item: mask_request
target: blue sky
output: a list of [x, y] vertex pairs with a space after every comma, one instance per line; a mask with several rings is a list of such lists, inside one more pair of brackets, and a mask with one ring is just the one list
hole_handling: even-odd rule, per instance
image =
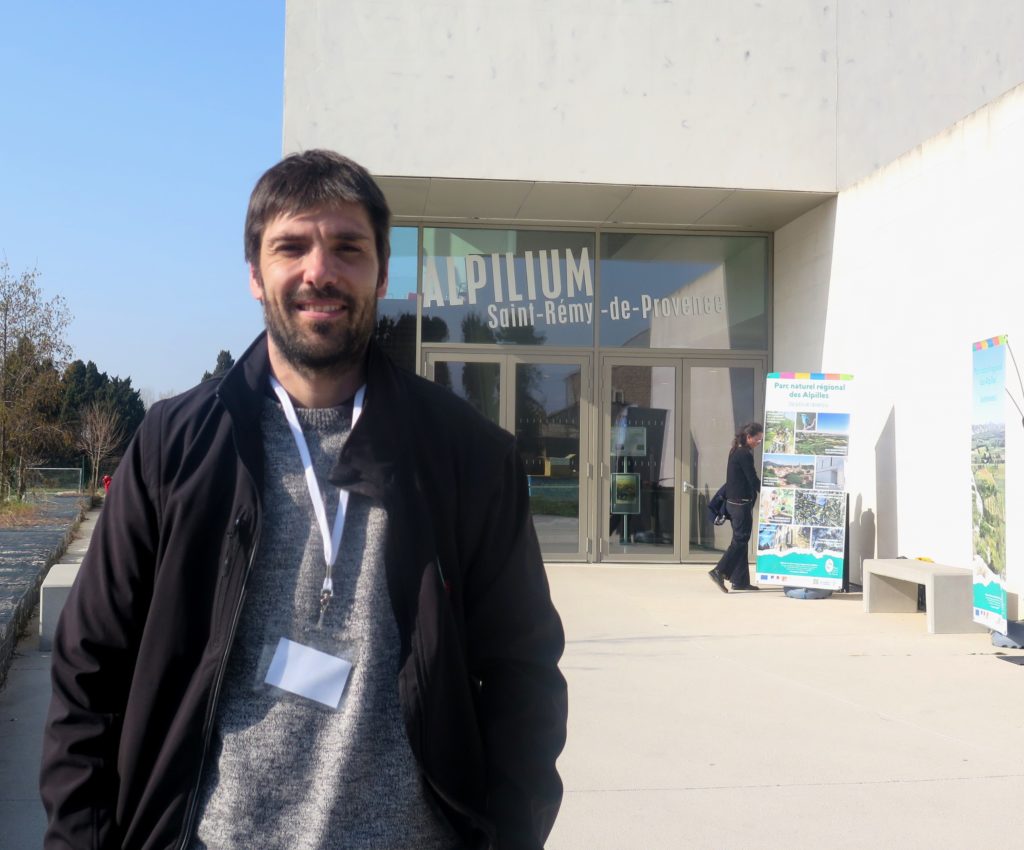
[[1007, 346], [1000, 345], [972, 351], [973, 403], [972, 422], [974, 425], [1005, 421], [1007, 406], [1005, 399]]
[[45, 296], [63, 295], [74, 318], [67, 337], [77, 359], [92, 360], [106, 373], [128, 378], [151, 399], [194, 385], [224, 347], [237, 356], [263, 326], [258, 305], [250, 298], [242, 248], [242, 229], [248, 195], [259, 174], [280, 158], [283, 91], [284, 0], [241, 0], [83, 3], [61, 0], [15, 3], [0, 4], [0, 73], [4, 95], [0, 112], [0, 258], [6, 259], [13, 274], [36, 268]]
[[845, 413], [819, 412], [817, 416], [817, 432], [830, 433], [845, 434], [849, 433], [850, 413]]

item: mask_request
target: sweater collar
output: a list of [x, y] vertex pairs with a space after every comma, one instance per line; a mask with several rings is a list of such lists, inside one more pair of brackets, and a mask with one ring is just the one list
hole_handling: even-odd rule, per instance
[[367, 353], [367, 387], [363, 413], [348, 439], [330, 476], [330, 480], [337, 486], [381, 500], [385, 498], [393, 486], [396, 473], [409, 448], [407, 401], [398, 377], [397, 368], [372, 338]]
[[[396, 468], [409, 444], [407, 405], [396, 367], [372, 338], [367, 353], [367, 388], [364, 412], [348, 439], [330, 476], [331, 483], [348, 490], [383, 500], [392, 486]], [[252, 426], [259, 421], [260, 409], [269, 381], [270, 370], [266, 336], [264, 331], [254, 341], [220, 382], [217, 393], [235, 420], [235, 436], [240, 453], [248, 460], [262, 456], [259, 429]]]

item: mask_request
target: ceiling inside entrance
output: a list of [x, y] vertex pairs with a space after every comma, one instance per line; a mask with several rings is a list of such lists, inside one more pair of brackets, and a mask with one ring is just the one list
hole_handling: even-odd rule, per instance
[[377, 177], [396, 219], [452, 221], [564, 224], [658, 228], [699, 228], [774, 232], [830, 198], [833, 193], [628, 185], [536, 182], [407, 177]]

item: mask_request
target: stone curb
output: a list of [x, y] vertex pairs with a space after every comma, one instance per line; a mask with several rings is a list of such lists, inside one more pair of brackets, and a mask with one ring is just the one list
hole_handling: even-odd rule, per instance
[[44, 566], [25, 589], [22, 595], [15, 605], [11, 618], [0, 624], [0, 689], [4, 686], [19, 637], [28, 624], [34, 609], [38, 603], [41, 585], [50, 569], [63, 555], [73, 539], [77, 530], [89, 507], [88, 501], [83, 499], [80, 504], [77, 516], [68, 523], [63, 536], [57, 546], [45, 556]]

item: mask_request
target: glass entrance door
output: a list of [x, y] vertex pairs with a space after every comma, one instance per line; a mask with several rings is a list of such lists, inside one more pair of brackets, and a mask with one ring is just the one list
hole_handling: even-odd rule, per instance
[[[686, 436], [683, 447], [685, 475], [691, 484], [683, 511], [684, 533], [689, 545], [684, 559], [693, 562], [713, 562], [719, 559], [731, 540], [730, 524], [716, 527], [707, 517], [707, 502], [725, 481], [726, 467], [733, 436], [741, 426], [751, 421], [763, 421], [764, 366], [760, 360], [688, 360], [684, 362], [685, 394], [684, 416]], [[755, 454], [755, 466], [760, 469], [761, 459], [759, 449]], [[751, 560], [757, 554], [752, 539]]]
[[546, 559], [633, 562], [715, 562], [730, 542], [729, 525], [716, 527], [706, 519], [706, 503], [724, 481], [728, 453], [735, 430], [746, 422], [763, 419], [764, 360], [757, 359], [659, 357], [614, 355], [602, 358], [592, 387], [592, 361], [586, 356], [450, 351], [425, 353], [425, 374], [458, 394], [491, 420], [515, 435], [528, 477], [530, 504], [542, 550]]
[[590, 465], [584, 460], [589, 441], [585, 439], [588, 417], [584, 409], [584, 399], [589, 399], [589, 371], [585, 362], [575, 358], [541, 360], [511, 355], [510, 368], [513, 373], [511, 424], [528, 476], [530, 501], [534, 522], [544, 556], [553, 559], [574, 559], [586, 557], [588, 538], [585, 521]]
[[678, 434], [678, 412], [681, 393], [681, 361], [664, 358], [639, 358], [605, 357], [602, 363], [602, 422], [600, 490], [602, 494], [600, 513], [601, 518], [601, 560], [678, 561], [680, 556], [677, 501], [679, 495]]
[[503, 397], [502, 365], [505, 358], [501, 355], [478, 355], [471, 359], [453, 356], [428, 354], [425, 359], [426, 377], [444, 386], [469, 403], [492, 422], [503, 426], [508, 417]]
[[623, 561], [715, 562], [730, 542], [731, 530], [728, 526], [717, 527], [707, 520], [706, 504], [725, 480], [726, 464], [733, 434], [745, 423], [763, 417], [764, 362], [757, 360], [630, 357], [607, 357], [602, 360], [601, 395], [602, 436], [597, 451], [603, 455], [600, 465], [600, 560]]
[[528, 478], [531, 511], [544, 557], [550, 560], [587, 560], [590, 536], [586, 520], [592, 466], [586, 459], [591, 449], [588, 435], [591, 409], [590, 360], [585, 357], [551, 355], [543, 356], [516, 354], [457, 355], [447, 352], [432, 352], [425, 355], [425, 375], [450, 389], [471, 403], [488, 418], [515, 435]]

